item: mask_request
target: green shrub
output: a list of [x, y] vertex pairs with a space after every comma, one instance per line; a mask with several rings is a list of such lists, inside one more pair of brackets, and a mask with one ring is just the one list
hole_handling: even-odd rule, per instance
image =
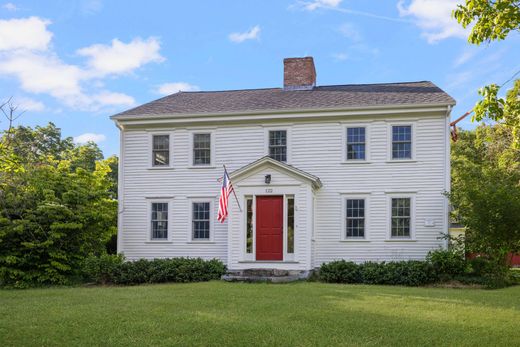
[[456, 276], [462, 275], [465, 271], [467, 266], [466, 261], [463, 254], [459, 252], [451, 250], [437, 250], [433, 251], [430, 251], [425, 259], [432, 265], [434, 270], [439, 277], [443, 280], [447, 280], [451, 279]]
[[379, 263], [375, 262], [369, 262], [357, 264], [343, 260], [339, 260], [322, 265], [319, 273], [320, 279], [326, 282], [343, 283], [385, 284], [392, 285], [418, 286], [434, 282], [438, 279], [433, 267], [429, 262], [423, 261], [417, 261], [383, 262]]
[[93, 282], [101, 284], [105, 284], [113, 282], [113, 277], [116, 270], [123, 262], [125, 258], [121, 255], [113, 255], [105, 254], [98, 257], [96, 256], [90, 256], [84, 260], [82, 270], [84, 278], [87, 281]]
[[[85, 263], [84, 272], [88, 278], [100, 284], [110, 283], [121, 285], [127, 285], [147, 283], [178, 282], [191, 282], [206, 281], [218, 279], [226, 272], [226, 267], [221, 261], [216, 259], [210, 260], [205, 260], [198, 258], [186, 258], [152, 259], [154, 260], [141, 259], [134, 261], [128, 261], [124, 262], [121, 257], [107, 255], [97, 258], [97, 260], [90, 259]], [[117, 259], [121, 259], [119, 263]]]
[[327, 263], [322, 265], [319, 271], [320, 279], [326, 282], [335, 283], [361, 283], [361, 278], [359, 270], [359, 266], [353, 262], [342, 260]]

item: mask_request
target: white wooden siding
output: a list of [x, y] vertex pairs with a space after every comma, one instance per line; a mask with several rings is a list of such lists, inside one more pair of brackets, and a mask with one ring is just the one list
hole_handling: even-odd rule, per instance
[[[227, 248], [240, 245], [240, 241], [228, 239], [228, 222], [222, 224], [215, 220], [212, 226], [213, 243], [189, 243], [190, 224], [189, 203], [191, 198], [214, 196], [214, 210], [218, 205], [219, 184], [216, 179], [222, 175], [222, 164], [226, 164], [230, 172], [250, 163], [265, 155], [265, 128], [280, 127], [291, 129], [291, 165], [319, 177], [324, 186], [315, 192], [315, 207], [312, 206], [313, 195], [311, 189], [302, 185], [301, 200], [296, 203], [306, 209], [305, 214], [299, 209], [297, 223], [302, 233], [306, 234], [297, 248], [302, 251], [301, 266], [308, 269], [329, 261], [342, 258], [359, 262], [369, 260], [422, 259], [429, 250], [446, 244], [437, 238], [447, 231], [445, 212], [445, 198], [442, 194], [446, 186], [448, 172], [446, 165], [446, 114], [442, 112], [401, 117], [392, 116], [370, 120], [350, 116], [340, 120], [298, 120], [270, 122], [265, 125], [235, 124], [230, 123], [226, 125], [210, 124], [199, 127], [126, 128], [122, 141], [122, 215], [120, 219], [120, 249], [129, 259], [185, 256], [209, 258], [219, 258], [228, 263], [239, 261], [234, 251]], [[367, 242], [355, 242], [341, 241], [342, 225], [342, 199], [344, 194], [370, 193], [369, 228]], [[415, 193], [415, 241], [388, 241], [388, 193]], [[397, 163], [388, 161], [388, 124], [402, 120], [415, 123], [415, 161]], [[171, 243], [147, 243], [149, 218], [146, 205], [150, 198], [172, 198], [171, 218]], [[370, 151], [368, 163], [343, 163], [344, 129], [349, 124], [366, 124]], [[213, 134], [215, 163], [209, 168], [190, 168], [190, 133], [199, 129], [211, 130]], [[171, 130], [173, 150], [170, 169], [150, 169], [149, 132]], [[436, 226], [424, 227], [425, 219], [432, 219]], [[272, 185], [276, 184], [282, 179], [273, 175]], [[261, 184], [261, 175], [255, 178]], [[313, 224], [315, 228], [311, 247]], [[233, 225], [234, 231], [241, 225]], [[232, 201], [234, 214], [236, 206]]]

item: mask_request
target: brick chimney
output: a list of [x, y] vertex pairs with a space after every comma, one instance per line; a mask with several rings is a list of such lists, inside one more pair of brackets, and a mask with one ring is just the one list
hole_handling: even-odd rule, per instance
[[300, 58], [284, 58], [284, 90], [311, 90], [316, 84], [316, 74], [313, 57], [304, 57]]

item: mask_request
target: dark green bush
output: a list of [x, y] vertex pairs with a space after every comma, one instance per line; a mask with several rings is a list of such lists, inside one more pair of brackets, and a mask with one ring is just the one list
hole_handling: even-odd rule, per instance
[[182, 258], [156, 259], [150, 260], [144, 259], [123, 262], [121, 257], [110, 255], [106, 255], [95, 259], [90, 259], [85, 262], [84, 272], [87, 278], [97, 283], [102, 284], [110, 283], [113, 284], [126, 285], [148, 283], [177, 282], [193, 282], [206, 281], [218, 279], [226, 272], [226, 267], [221, 261], [216, 259], [210, 260], [205, 260], [198, 258]]
[[105, 284], [113, 282], [113, 276], [117, 268], [123, 263], [124, 259], [123, 255], [113, 255], [105, 254], [98, 257], [96, 256], [90, 256], [84, 260], [82, 270], [84, 277], [85, 281], [93, 282], [101, 284]]
[[438, 278], [433, 267], [429, 262], [423, 261], [419, 261], [383, 262], [379, 263], [375, 262], [369, 262], [357, 264], [343, 260], [339, 260], [322, 265], [320, 269], [320, 279], [326, 282], [343, 283], [385, 284], [392, 285], [396, 285], [417, 286], [435, 282]]
[[319, 272], [319, 276], [323, 281], [333, 283], [361, 283], [361, 278], [359, 270], [359, 266], [353, 262], [342, 260], [331, 262], [322, 265]]
[[443, 280], [447, 280], [451, 279], [455, 276], [463, 275], [467, 266], [466, 261], [463, 254], [459, 252], [454, 251], [450, 250], [436, 250], [429, 252], [426, 258], [427, 261], [430, 262], [438, 276]]

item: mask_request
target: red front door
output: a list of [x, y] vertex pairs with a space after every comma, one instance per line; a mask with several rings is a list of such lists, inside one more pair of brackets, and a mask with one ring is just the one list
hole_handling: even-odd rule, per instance
[[283, 260], [283, 196], [256, 196], [256, 260]]

